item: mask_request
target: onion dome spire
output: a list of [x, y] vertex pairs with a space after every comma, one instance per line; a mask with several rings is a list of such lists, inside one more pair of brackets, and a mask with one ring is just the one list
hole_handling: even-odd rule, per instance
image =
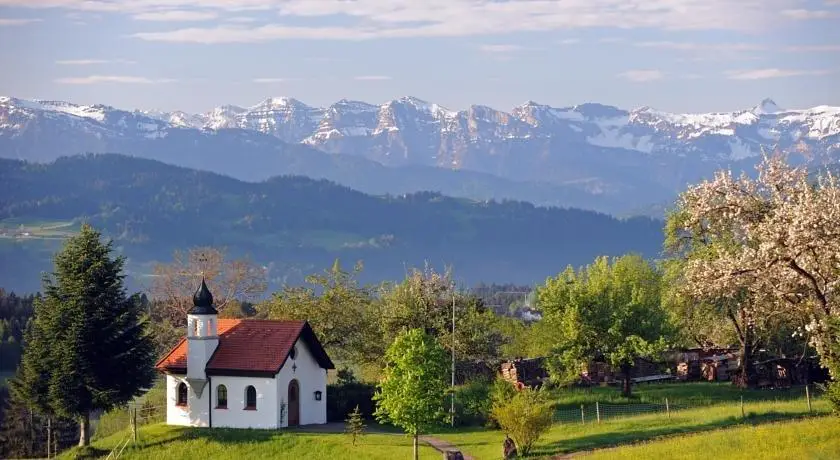
[[188, 314], [198, 315], [205, 314], [219, 314], [213, 305], [213, 297], [206, 284], [205, 278], [203, 276], [200, 287], [198, 288], [193, 296], [193, 301], [194, 307], [189, 310]]

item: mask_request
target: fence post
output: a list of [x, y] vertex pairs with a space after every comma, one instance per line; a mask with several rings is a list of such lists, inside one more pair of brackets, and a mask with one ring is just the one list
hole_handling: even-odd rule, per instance
[[585, 405], [581, 404], [581, 420], [582, 424], [585, 424], [585, 419], [584, 406]]
[[138, 443], [137, 442], [137, 411], [136, 407], [133, 407], [131, 411], [131, 423], [133, 439], [134, 444]]
[[809, 415], [812, 411], [812, 404], [811, 397], [808, 384], [806, 384], [805, 387], [806, 396], [808, 409]]
[[670, 420], [671, 418], [670, 408], [669, 404], [669, 400], [666, 396], [665, 401], [665, 406], [668, 419]]
[[744, 402], [743, 396], [741, 396], [740, 399], [740, 405], [742, 417], [742, 419], [745, 419], [745, 415]]
[[47, 458], [49, 459], [50, 457], [52, 440], [51, 419], [52, 418], [48, 418], [47, 421]]
[[596, 416], [598, 425], [599, 424], [601, 423], [601, 417], [599, 405], [599, 402], [596, 401], [595, 405], [596, 411]]

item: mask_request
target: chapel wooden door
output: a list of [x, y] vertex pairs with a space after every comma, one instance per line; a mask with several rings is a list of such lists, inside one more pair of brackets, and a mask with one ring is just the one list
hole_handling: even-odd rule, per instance
[[298, 426], [300, 423], [300, 394], [298, 382], [295, 378], [289, 383], [288, 392], [288, 426]]

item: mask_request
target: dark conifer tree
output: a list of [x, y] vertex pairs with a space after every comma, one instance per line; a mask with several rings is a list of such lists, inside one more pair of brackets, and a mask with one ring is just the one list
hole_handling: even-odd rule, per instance
[[43, 278], [44, 297], [36, 301], [33, 322], [26, 335], [26, 346], [17, 377], [12, 382], [12, 389], [16, 396], [43, 414], [77, 419], [80, 426], [79, 446], [89, 445], [89, 416], [91, 411], [99, 409], [106, 410], [125, 403], [151, 386], [154, 378], [154, 346], [145, 323], [138, 295], [127, 296], [123, 284], [123, 257], [112, 257], [112, 242], [101, 242], [101, 234], [88, 225], [83, 225], [80, 234], [69, 239], [55, 258], [55, 272]]

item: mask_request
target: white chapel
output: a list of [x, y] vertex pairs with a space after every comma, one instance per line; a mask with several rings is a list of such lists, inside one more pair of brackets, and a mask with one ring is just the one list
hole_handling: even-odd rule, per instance
[[335, 368], [307, 321], [218, 319], [211, 292], [203, 279], [193, 298], [193, 308], [188, 312], [186, 336], [156, 364], [156, 369], [166, 375], [167, 397], [167, 424], [189, 426], [274, 429], [290, 426], [327, 423], [326, 397], [327, 371]]

